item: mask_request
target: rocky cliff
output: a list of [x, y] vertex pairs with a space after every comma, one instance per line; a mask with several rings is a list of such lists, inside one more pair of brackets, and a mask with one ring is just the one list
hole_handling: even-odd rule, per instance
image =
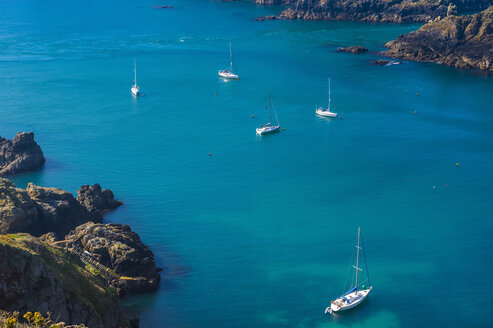
[[439, 16], [445, 16], [449, 10], [449, 6], [461, 13], [483, 10], [487, 8], [491, 2], [490, 0], [440, 0], [436, 1], [426, 0], [255, 0], [260, 4], [291, 4], [291, 7], [283, 11], [279, 17], [286, 19], [325, 20], [349, 20], [373, 22], [392, 22], [396, 23], [411, 22], [426, 22]]
[[10, 175], [34, 170], [40, 167], [44, 164], [45, 160], [42, 150], [34, 140], [34, 134], [31, 132], [20, 132], [14, 137], [13, 141], [0, 137], [0, 176], [5, 175]]
[[101, 222], [103, 213], [122, 204], [115, 200], [112, 192], [107, 189], [102, 191], [99, 185], [90, 186], [85, 185], [80, 188], [77, 199], [69, 192], [56, 188], [39, 187], [30, 182], [25, 190], [19, 189], [9, 180], [0, 178], [0, 234], [20, 232], [27, 232], [37, 236], [49, 232], [54, 232], [58, 237], [62, 237], [77, 226], [90, 221]]
[[118, 274], [122, 276], [135, 279], [121, 279], [116, 284], [112, 281], [107, 282], [117, 288], [120, 294], [135, 293], [153, 291], [157, 290], [160, 280], [160, 276], [156, 267], [153, 254], [146, 245], [142, 243], [138, 235], [130, 229], [129, 225], [111, 224], [96, 224], [89, 222], [76, 228], [66, 236], [66, 240], [71, 240], [66, 244], [70, 248], [87, 251], [99, 262], [113, 270]]
[[52, 317], [69, 324], [83, 324], [91, 328], [116, 327], [128, 327], [129, 323], [123, 317], [119, 309], [119, 302], [114, 290], [106, 286], [104, 282], [84, 268], [84, 264], [75, 256], [58, 248], [50, 246], [27, 234], [0, 235], [0, 309], [8, 311], [19, 311], [23, 313], [27, 311], [39, 311], [43, 313], [50, 312]]
[[493, 6], [482, 12], [472, 15], [458, 16], [450, 12], [446, 18], [438, 18], [422, 26], [419, 30], [400, 36], [395, 40], [387, 43], [386, 47], [390, 49], [384, 53], [388, 56], [410, 60], [438, 62], [450, 66], [465, 68], [476, 68], [488, 71], [493, 71]]

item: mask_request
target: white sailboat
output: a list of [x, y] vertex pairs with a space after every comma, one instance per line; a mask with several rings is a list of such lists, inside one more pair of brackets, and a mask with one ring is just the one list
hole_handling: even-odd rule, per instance
[[334, 113], [330, 111], [331, 104], [331, 100], [330, 81], [330, 77], [328, 80], [328, 107], [326, 108], [321, 107], [317, 108], [316, 106], [316, 114], [321, 116], [328, 117], [336, 117], [338, 113]]
[[274, 112], [277, 124], [275, 125], [272, 124], [272, 119], [271, 115], [272, 111], [272, 106], [271, 95], [269, 92], [269, 123], [266, 124], [256, 129], [256, 133], [259, 135], [267, 134], [271, 133], [278, 132], [280, 131], [280, 127], [278, 118], [275, 110], [274, 108]]
[[[355, 307], [363, 302], [366, 298], [372, 289], [369, 276], [366, 260], [366, 256], [364, 250], [360, 241], [360, 228], [358, 228], [358, 243], [356, 247], [357, 250], [356, 265], [351, 266], [355, 269], [355, 282], [350, 289], [341, 296], [335, 300], [331, 301], [331, 305], [325, 309], [325, 313], [331, 313], [347, 310]], [[359, 267], [360, 263], [359, 259], [360, 255], [360, 251], [362, 251], [365, 258], [365, 264], [367, 276], [366, 280], [362, 282], [359, 279], [359, 273], [364, 270]], [[365, 286], [366, 282], [369, 285]]]
[[226, 79], [230, 79], [239, 80], [239, 76], [233, 72], [232, 50], [231, 45], [231, 41], [230, 44], [230, 65], [228, 69], [218, 71], [218, 75]]
[[134, 83], [132, 87], [131, 88], [131, 92], [134, 96], [138, 96], [140, 91], [139, 88], [138, 84], [137, 86], [136, 73], [136, 62], [134, 57]]

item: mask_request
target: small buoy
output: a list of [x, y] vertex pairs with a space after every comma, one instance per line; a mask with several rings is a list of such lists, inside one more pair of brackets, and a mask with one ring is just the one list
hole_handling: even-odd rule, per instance
[[342, 117], [340, 116], [337, 118], [342, 119]]
[[209, 153], [209, 156], [212, 156], [212, 153]]
[[457, 168], [459, 165], [458, 161], [456, 164]]
[[419, 93], [416, 93], [416, 96], [419, 96]]
[[217, 94], [218, 93], [214, 93], [215, 97]]
[[283, 132], [285, 129], [286, 128], [282, 128]]
[[415, 109], [414, 114], [417, 114], [417, 111]]
[[254, 115], [251, 115], [251, 118], [254, 118]]

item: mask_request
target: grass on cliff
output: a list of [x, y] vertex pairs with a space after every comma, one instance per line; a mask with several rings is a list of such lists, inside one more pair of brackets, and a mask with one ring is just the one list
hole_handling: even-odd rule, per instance
[[30, 253], [33, 256], [39, 256], [41, 260], [57, 278], [62, 283], [64, 290], [74, 297], [83, 302], [96, 315], [102, 319], [106, 310], [117, 303], [117, 292], [112, 288], [107, 286], [100, 277], [90, 272], [85, 270], [85, 266], [76, 255], [70, 253], [61, 248], [55, 247], [42, 242], [26, 233], [0, 235], [0, 244], [23, 250]]

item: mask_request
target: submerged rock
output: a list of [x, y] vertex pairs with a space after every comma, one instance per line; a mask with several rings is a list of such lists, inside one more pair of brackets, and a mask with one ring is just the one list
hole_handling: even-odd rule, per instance
[[38, 144], [34, 141], [34, 132], [20, 132], [14, 137], [13, 141], [0, 137], [0, 175], [9, 175], [31, 171], [37, 169], [43, 165], [45, 161], [45, 159], [42, 151]]
[[420, 61], [431, 61], [441, 63], [450, 66], [462, 68], [476, 68], [488, 71], [493, 71], [493, 6], [488, 9], [478, 14], [460, 16], [450, 15], [442, 19], [440, 17], [422, 26], [419, 30], [403, 35], [399, 36], [396, 40], [388, 42], [385, 46], [390, 49], [384, 54], [391, 57]]
[[351, 46], [349, 47], [342, 47], [337, 49], [336, 51], [339, 52], [343, 52], [355, 54], [360, 54], [368, 52], [368, 49], [362, 46]]
[[[76, 228], [66, 236], [66, 240], [70, 240], [67, 244], [68, 247], [89, 252], [96, 260], [114, 271], [118, 274], [125, 277], [135, 278], [133, 279], [121, 279], [115, 287], [119, 288], [121, 294], [153, 291], [157, 289], [160, 281], [160, 276], [157, 269], [152, 251], [145, 245], [141, 241], [138, 235], [130, 229], [129, 225], [111, 224], [96, 224], [89, 222]], [[107, 282], [114, 285], [112, 280]]]
[[371, 60], [370, 62], [375, 65], [382, 66], [387, 66], [399, 64], [402, 62], [396, 61], [384, 60], [380, 59], [378, 60]]
[[100, 279], [84, 269], [84, 265], [76, 256], [57, 248], [50, 246], [27, 234], [0, 235], [0, 309], [8, 311], [38, 311], [42, 313], [50, 312], [52, 318], [70, 325], [83, 324], [92, 328], [129, 327], [129, 322], [123, 318], [115, 291], [105, 285]]

